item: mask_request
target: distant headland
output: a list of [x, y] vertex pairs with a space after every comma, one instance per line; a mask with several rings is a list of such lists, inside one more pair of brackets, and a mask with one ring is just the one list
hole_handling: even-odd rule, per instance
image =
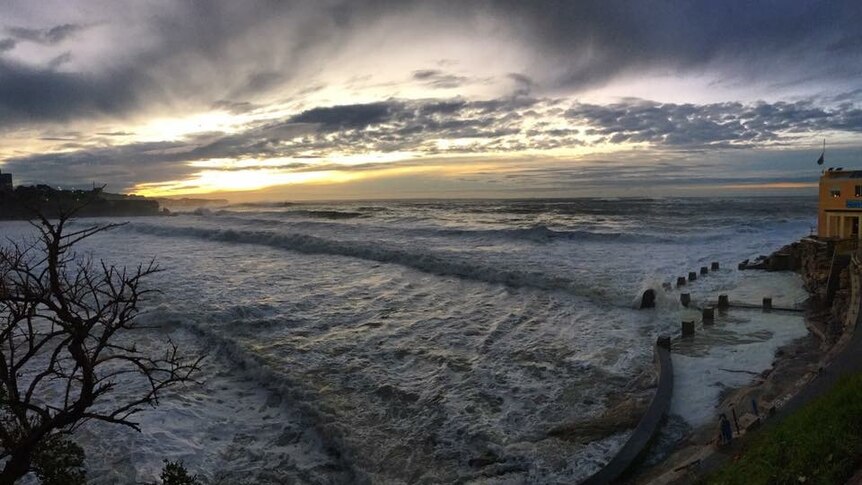
[[77, 217], [129, 217], [167, 215], [171, 213], [168, 207], [184, 207], [213, 204], [217, 204], [224, 201], [201, 199], [156, 199], [135, 195], [118, 194], [105, 192], [103, 187], [94, 187], [89, 190], [70, 190], [54, 188], [48, 185], [14, 186], [11, 173], [0, 173], [0, 220], [22, 220], [31, 219], [38, 213], [51, 217], [74, 209]]

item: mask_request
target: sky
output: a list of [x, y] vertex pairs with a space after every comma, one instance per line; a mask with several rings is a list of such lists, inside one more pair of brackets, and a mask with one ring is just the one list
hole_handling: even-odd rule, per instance
[[227, 198], [233, 201], [384, 198], [646, 196], [814, 194], [820, 169], [815, 163], [826, 139], [826, 166], [862, 168], [862, 1], [844, 1], [520, 0], [478, 1], [340, 0], [273, 1], [1, 0], [0, 5], [0, 171], [13, 173], [17, 185], [41, 183], [68, 188], [107, 184], [107, 190], [153, 196]]

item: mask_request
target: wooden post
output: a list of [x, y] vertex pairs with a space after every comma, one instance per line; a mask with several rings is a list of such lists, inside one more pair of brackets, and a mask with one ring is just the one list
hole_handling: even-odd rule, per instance
[[680, 296], [680, 300], [681, 304], [685, 307], [688, 307], [691, 301], [691, 298], [690, 293], [681, 293]]
[[643, 294], [641, 300], [640, 309], [655, 308], [655, 303], [656, 297], [655, 290], [651, 289], [647, 289]]
[[725, 309], [729, 307], [729, 302], [728, 295], [724, 294], [723, 295], [719, 295], [718, 302], [718, 308], [721, 309]]
[[700, 274], [703, 275], [707, 275], [709, 271], [709, 269], [705, 266], [704, 266], [700, 268]]
[[684, 337], [691, 337], [694, 335], [695, 331], [694, 321], [682, 321], [681, 328], [683, 338]]
[[671, 340], [670, 336], [662, 335], [657, 338], [657, 343], [656, 341], [657, 346], [662, 347], [669, 350], [671, 347]]
[[719, 262], [712, 262], [711, 265], [711, 269], [712, 271], [716, 271], [719, 270], [720, 267]]
[[677, 279], [676, 286], [678, 287], [685, 286], [686, 284], [686, 278], [684, 277], [678, 277]]
[[702, 309], [702, 319], [704, 324], [710, 324], [714, 323], [714, 307], [707, 307]]
[[697, 278], [697, 273], [695, 272], [689, 272], [688, 275], [688, 279], [691, 283], [691, 281], [695, 281]]
[[773, 307], [772, 304], [772, 298], [770, 297], [764, 297], [762, 303], [763, 312], [764, 311], [771, 311]]

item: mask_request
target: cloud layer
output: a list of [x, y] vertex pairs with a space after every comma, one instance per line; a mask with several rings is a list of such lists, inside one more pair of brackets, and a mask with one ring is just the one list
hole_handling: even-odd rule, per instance
[[[484, 32], [503, 32], [509, 37], [495, 46], [477, 45], [489, 58], [517, 48], [529, 54], [512, 65], [547, 89], [582, 89], [603, 84], [617, 77], [671, 69], [676, 73], [716, 68], [725, 76], [742, 81], [762, 78], [781, 83], [855, 81], [862, 71], [862, 4], [854, 1], [829, 2], [783, 1], [670, 2], [659, 0], [636, 2], [589, 0], [574, 2], [542, 1], [433, 2], [403, 1], [242, 2], [219, 1], [209, 2], [104, 2], [97, 8], [61, 8], [49, 2], [19, 3], [4, 18], [6, 25], [0, 37], [0, 119], [3, 124], [91, 116], [95, 114], [124, 115], [147, 106], [208, 105], [219, 100], [243, 102], [288, 88], [297, 89], [321, 70], [333, 69], [326, 63], [348, 51], [357, 65], [387, 63], [387, 51], [399, 47], [419, 58], [429, 51], [453, 52], [441, 44], [451, 37], [462, 41], [465, 58]], [[402, 75], [430, 88], [456, 89], [471, 80], [471, 76], [425, 65], [408, 69]], [[55, 48], [54, 55], [38, 64], [11, 54], [29, 44], [37, 44], [45, 51]], [[58, 71], [55, 59], [68, 51], [66, 70]], [[85, 62], [84, 55], [101, 58], [99, 64]], [[16, 25], [16, 13], [22, 18], [28, 25]], [[377, 71], [392, 75], [384, 64]], [[353, 45], [368, 50], [353, 53]]]
[[[825, 134], [837, 137], [846, 148], [858, 147], [862, 122], [862, 92], [857, 88], [862, 69], [862, 3], [854, 1], [695, 2], [587, 0], [577, 2], [494, 0], [476, 2], [376, 0], [156, 2], [12, 2], [0, 7], [0, 147], [0, 162], [22, 180], [81, 184], [97, 179], [122, 187], [191, 178], [209, 163], [225, 172], [272, 166], [287, 172], [321, 170], [348, 156], [403, 154], [405, 166], [444, 156], [577, 156], [637, 149], [655, 161], [672, 153], [795, 148]], [[143, 136], [150, 125], [181, 129]], [[683, 92], [670, 92], [659, 85], [669, 79]], [[355, 161], [340, 170], [369, 166]], [[628, 88], [647, 95], [628, 97]]]
[[862, 133], [862, 110], [849, 104], [827, 109], [817, 107], [810, 101], [766, 103], [675, 104], [633, 99], [609, 105], [587, 104], [561, 99], [517, 97], [472, 101], [461, 99], [391, 100], [373, 103], [312, 108], [280, 120], [257, 124], [235, 134], [203, 133], [175, 141], [137, 143], [8, 158], [5, 167], [27, 179], [38, 179], [41, 174], [63, 173], [70, 184], [87, 183], [96, 172], [100, 180], [124, 187], [186, 177], [201, 169], [190, 162], [233, 160], [238, 165], [219, 165], [221, 170], [254, 169], [256, 164], [247, 161], [283, 160], [272, 166], [291, 171], [321, 170], [321, 162], [334, 155], [347, 156], [374, 153], [412, 153], [424, 157], [462, 155], [543, 153], [557, 149], [611, 145], [638, 144], [649, 147], [654, 153], [777, 146], [790, 146], [801, 137], [808, 139], [822, 131]]

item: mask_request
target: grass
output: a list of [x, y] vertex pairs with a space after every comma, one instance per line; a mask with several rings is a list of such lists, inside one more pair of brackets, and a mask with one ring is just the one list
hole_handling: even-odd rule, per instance
[[862, 373], [840, 379], [833, 389], [810, 403], [780, 423], [763, 431], [746, 444], [739, 458], [706, 479], [706, 483], [719, 485], [730, 484], [844, 484], [862, 464]]

